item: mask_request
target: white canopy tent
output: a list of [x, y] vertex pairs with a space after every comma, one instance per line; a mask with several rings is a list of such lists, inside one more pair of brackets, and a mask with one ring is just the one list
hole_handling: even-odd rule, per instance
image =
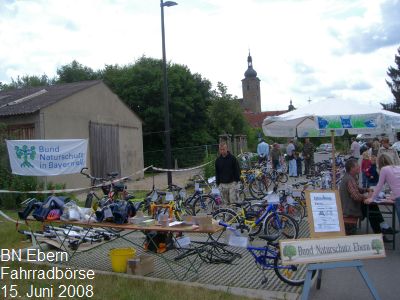
[[315, 137], [330, 136], [333, 129], [335, 136], [342, 136], [347, 129], [350, 134], [380, 134], [384, 133], [389, 134], [393, 131], [400, 128], [400, 114], [394, 113], [368, 105], [358, 103], [354, 101], [328, 99], [322, 101], [316, 102], [278, 116], [267, 117], [263, 122], [262, 128], [265, 136], [284, 137]]
[[[278, 116], [267, 117], [263, 122], [262, 128], [265, 136], [282, 137], [322, 137], [330, 135], [333, 148], [332, 155], [333, 161], [335, 161], [334, 140], [334, 136], [342, 136], [347, 129], [350, 134], [390, 134], [396, 130], [400, 130], [400, 114], [394, 113], [353, 101], [328, 99], [322, 101], [316, 102]], [[335, 165], [334, 163], [333, 179], [334, 189], [335, 187]]]

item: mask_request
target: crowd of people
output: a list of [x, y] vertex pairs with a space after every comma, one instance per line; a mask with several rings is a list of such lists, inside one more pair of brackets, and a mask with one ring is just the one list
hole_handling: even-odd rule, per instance
[[[349, 150], [350, 157], [345, 164], [345, 174], [340, 183], [339, 190], [344, 217], [355, 217], [361, 219], [368, 217], [374, 233], [393, 234], [393, 230], [384, 220], [376, 203], [377, 198], [386, 184], [391, 192], [390, 197], [384, 201], [393, 202], [400, 224], [400, 159], [397, 151], [391, 147], [388, 137], [383, 137], [380, 142], [378, 138], [361, 147], [354, 137]], [[240, 169], [239, 164], [235, 157], [228, 151], [226, 143], [221, 143], [219, 147], [220, 154], [215, 163], [217, 185], [220, 189], [223, 197], [228, 203], [236, 202], [236, 189], [240, 179]], [[297, 149], [294, 139], [289, 140], [286, 149], [286, 158], [289, 167], [288, 172], [290, 177], [296, 177], [309, 174], [314, 163], [314, 145], [306, 137], [301, 152]], [[278, 170], [282, 165], [283, 154], [279, 144], [274, 143], [270, 146], [264, 139], [260, 139], [257, 149], [259, 163], [271, 161], [273, 169]], [[350, 225], [346, 227], [346, 234], [353, 234], [356, 230], [355, 225]], [[370, 214], [366, 215], [366, 208], [368, 204]], [[388, 238], [384, 235], [384, 242], [390, 242]], [[360, 172], [362, 178], [360, 187], [359, 182]], [[301, 169], [304, 162], [304, 175]]]

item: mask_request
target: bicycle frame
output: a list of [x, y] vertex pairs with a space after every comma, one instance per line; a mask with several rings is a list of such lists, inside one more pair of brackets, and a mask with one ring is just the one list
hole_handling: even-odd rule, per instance
[[[273, 260], [278, 257], [279, 253], [278, 251], [271, 250], [269, 246], [259, 247], [249, 246], [246, 248], [253, 257], [255, 261], [255, 263], [261, 266], [266, 269], [274, 269], [274, 267]], [[272, 259], [272, 263], [267, 262]], [[257, 251], [261, 253], [258, 255]]]
[[[271, 213], [275, 213], [277, 209], [276, 205], [274, 204], [269, 204], [263, 213], [257, 220], [253, 221], [247, 220], [246, 217], [246, 212], [244, 208], [242, 208], [241, 216], [239, 217], [242, 217], [244, 221], [244, 224], [250, 226], [251, 228], [255, 228], [257, 226]], [[280, 227], [281, 227], [280, 221], [278, 217], [277, 219], [279, 228]]]

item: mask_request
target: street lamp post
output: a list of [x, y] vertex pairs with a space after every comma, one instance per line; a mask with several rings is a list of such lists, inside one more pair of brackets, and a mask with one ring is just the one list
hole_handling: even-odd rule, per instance
[[[170, 1], [163, 2], [163, 0], [160, 0], [161, 14], [162, 43], [163, 65], [163, 83], [164, 105], [164, 113], [165, 135], [165, 150], [167, 170], [172, 168], [171, 151], [170, 130], [169, 111], [168, 88], [167, 72], [166, 61], [165, 38], [164, 13], [164, 7], [170, 7], [178, 4], [176, 2]], [[172, 185], [172, 175], [170, 170], [167, 173], [168, 182], [168, 186]]]

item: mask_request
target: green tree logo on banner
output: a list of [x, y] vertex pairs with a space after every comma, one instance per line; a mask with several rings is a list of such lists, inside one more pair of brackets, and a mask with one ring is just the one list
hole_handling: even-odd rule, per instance
[[381, 240], [377, 239], [373, 239], [371, 243], [371, 245], [372, 249], [376, 251], [378, 255], [381, 252], [379, 251], [383, 249], [383, 244]]
[[15, 151], [18, 158], [19, 159], [23, 158], [23, 162], [21, 164], [21, 168], [25, 167], [29, 168], [33, 168], [33, 165], [27, 159], [34, 160], [36, 155], [35, 146], [31, 146], [29, 149], [27, 145], [24, 145], [20, 148], [19, 146], [15, 146]]
[[291, 260], [293, 259], [291, 258], [297, 254], [297, 252], [295, 246], [291, 245], [286, 245], [285, 247], [284, 245], [283, 251], [283, 255], [290, 258], [288, 259]]

